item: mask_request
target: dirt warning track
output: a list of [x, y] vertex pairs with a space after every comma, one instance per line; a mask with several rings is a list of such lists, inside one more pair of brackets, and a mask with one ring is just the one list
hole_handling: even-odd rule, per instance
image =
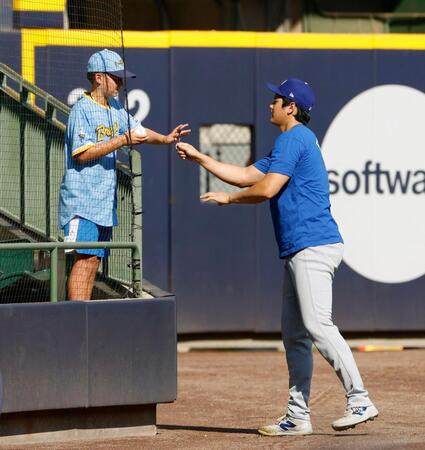
[[[344, 392], [333, 371], [318, 353], [314, 354], [315, 368], [310, 402], [314, 434], [303, 437], [265, 437], [257, 434], [256, 430], [259, 425], [270, 423], [283, 412], [287, 396], [288, 377], [283, 353], [270, 351], [196, 351], [179, 354], [179, 379], [178, 400], [173, 404], [158, 405], [158, 436], [148, 437], [20, 446], [21, 450], [28, 449], [58, 450], [67, 449], [125, 450], [136, 449], [210, 449], [231, 450], [235, 449], [348, 450], [425, 450], [425, 350], [406, 350], [397, 352], [354, 353], [366, 386], [380, 413], [378, 419], [345, 432], [336, 433], [331, 429], [330, 423], [344, 413], [345, 404]], [[4, 445], [4, 449], [18, 448]]]

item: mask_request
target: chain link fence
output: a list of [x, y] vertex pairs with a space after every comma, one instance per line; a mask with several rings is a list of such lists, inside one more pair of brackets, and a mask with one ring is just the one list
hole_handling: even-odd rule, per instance
[[[200, 127], [200, 151], [221, 162], [241, 166], [249, 166], [252, 162], [252, 127], [247, 125], [225, 124], [213, 124]], [[200, 195], [210, 191], [233, 192], [240, 190], [239, 188], [228, 184], [222, 181], [202, 168], [200, 168]]]

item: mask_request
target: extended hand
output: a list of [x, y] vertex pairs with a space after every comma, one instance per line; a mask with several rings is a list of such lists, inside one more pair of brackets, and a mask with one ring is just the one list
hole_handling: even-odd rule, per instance
[[190, 125], [188, 124], [180, 124], [175, 128], [166, 136], [166, 140], [165, 143], [167, 144], [171, 144], [175, 143], [179, 141], [181, 137], [188, 136], [186, 135], [190, 134], [191, 130], [186, 128]]
[[177, 152], [181, 159], [186, 160], [184, 159], [193, 160], [198, 160], [201, 153], [191, 145], [187, 143], [179, 142], [176, 144], [176, 148]]
[[214, 202], [218, 204], [219, 205], [224, 205], [229, 204], [231, 203], [229, 194], [224, 192], [208, 192], [200, 196], [200, 199], [204, 202]]

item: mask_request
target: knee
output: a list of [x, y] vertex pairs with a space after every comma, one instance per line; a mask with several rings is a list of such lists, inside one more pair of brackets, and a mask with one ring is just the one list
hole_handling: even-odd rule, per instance
[[321, 338], [325, 337], [327, 331], [330, 331], [336, 329], [337, 331], [337, 328], [330, 317], [318, 317], [318, 318], [307, 320], [305, 323], [305, 327], [310, 335], [314, 341], [320, 340]]
[[310, 337], [308, 333], [304, 328], [296, 330], [292, 328], [282, 328], [282, 337], [284, 345], [287, 348], [303, 343], [307, 340], [310, 340]]

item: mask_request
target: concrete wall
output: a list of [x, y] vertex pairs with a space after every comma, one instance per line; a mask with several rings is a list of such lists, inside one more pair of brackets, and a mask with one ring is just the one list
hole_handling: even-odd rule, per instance
[[102, 407], [122, 405], [143, 405], [174, 401], [177, 393], [175, 308], [174, 297], [164, 299], [106, 301], [0, 305], [0, 366], [3, 382], [3, 414], [31, 411]]
[[0, 305], [0, 444], [18, 444], [104, 437], [131, 436], [141, 434], [156, 434], [156, 404], [175, 401], [177, 394], [177, 356], [175, 300], [171, 295], [149, 300], [109, 300], [103, 301]]

